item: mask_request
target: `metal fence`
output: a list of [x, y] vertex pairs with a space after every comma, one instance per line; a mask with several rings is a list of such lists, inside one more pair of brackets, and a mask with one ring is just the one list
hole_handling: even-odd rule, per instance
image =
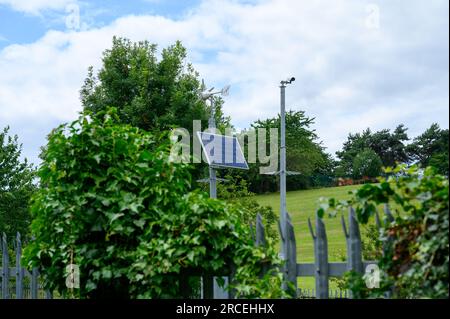
[[2, 257], [1, 262], [1, 280], [0, 299], [52, 299], [52, 294], [48, 291], [43, 291], [42, 279], [39, 275], [38, 269], [34, 268], [31, 272], [22, 267], [20, 262], [22, 255], [22, 243], [20, 234], [18, 232], [13, 244], [13, 254], [15, 257], [15, 262], [12, 268], [11, 266], [10, 259], [10, 252], [8, 249], [8, 244], [6, 234], [3, 233], [1, 244]]
[[[373, 261], [363, 261], [362, 256], [362, 246], [359, 225], [356, 218], [354, 210], [350, 207], [348, 217], [348, 228], [342, 215], [342, 224], [344, 235], [346, 240], [347, 262], [329, 262], [328, 257], [328, 242], [324, 221], [316, 215], [314, 228], [309, 218], [308, 224], [314, 245], [314, 263], [297, 263], [297, 256], [296, 241], [293, 227], [290, 216], [288, 215], [286, 234], [282, 234], [280, 226], [280, 231], [283, 243], [287, 242], [287, 250], [285, 274], [288, 281], [297, 289], [297, 277], [315, 277], [315, 298], [324, 299], [337, 296], [330, 293], [329, 284], [330, 277], [341, 277], [346, 271], [353, 271], [362, 274], [367, 265], [377, 263]], [[344, 297], [347, 297], [347, 292], [344, 292]], [[351, 297], [351, 293], [348, 293], [348, 297]], [[338, 297], [342, 297], [341, 292]]]
[[[316, 215], [314, 227], [308, 218], [308, 224], [314, 244], [314, 263], [297, 263], [297, 250], [294, 230], [289, 213], [287, 223], [286, 234], [283, 234], [279, 226], [282, 243], [288, 246], [285, 266], [283, 270], [286, 280], [290, 282], [297, 292], [297, 298], [317, 298], [321, 299], [334, 298], [352, 298], [351, 293], [344, 290], [330, 290], [329, 283], [330, 277], [341, 277], [346, 271], [354, 271], [363, 275], [366, 266], [377, 263], [373, 261], [363, 261], [361, 236], [359, 227], [354, 210], [350, 207], [348, 215], [348, 228], [344, 217], [342, 217], [342, 225], [347, 247], [347, 262], [328, 262], [328, 244], [325, 226], [321, 218]], [[22, 267], [20, 262], [22, 254], [22, 241], [18, 233], [14, 242], [15, 266], [10, 266], [7, 237], [3, 234], [1, 246], [2, 250], [0, 299], [16, 298], [20, 299], [25, 298], [36, 299], [41, 298], [52, 299], [52, 294], [48, 291], [44, 291], [37, 267], [30, 272]], [[184, 279], [193, 275], [202, 277], [201, 292], [201, 298], [234, 298], [233, 292], [226, 293], [218, 291], [214, 276], [227, 276], [228, 281], [232, 280], [232, 268], [229, 274], [185, 274]], [[255, 245], [266, 245], [265, 232], [262, 217], [257, 214], [254, 237]], [[315, 277], [315, 289], [297, 289], [297, 277]], [[388, 207], [385, 205], [385, 214], [389, 221], [393, 219]], [[380, 219], [377, 213], [376, 220], [380, 226]]]
[[[328, 243], [325, 225], [322, 220], [316, 214], [314, 227], [308, 217], [308, 224], [314, 245], [314, 263], [297, 263], [297, 249], [294, 229], [289, 213], [288, 216], [286, 234], [283, 234], [281, 226], [279, 224], [279, 231], [281, 235], [282, 245], [287, 245], [286, 265], [284, 271], [285, 278], [295, 287], [298, 297], [308, 297], [321, 299], [334, 298], [352, 298], [351, 292], [338, 290], [330, 290], [329, 283], [330, 277], [340, 277], [350, 270], [363, 275], [369, 265], [376, 265], [377, 261], [364, 261], [362, 257], [362, 246], [361, 235], [355, 212], [353, 208], [349, 208], [348, 217], [348, 226], [343, 215], [341, 219], [343, 231], [346, 241], [347, 262], [328, 262]], [[297, 277], [315, 277], [315, 289], [309, 290], [297, 289]], [[256, 245], [264, 244], [264, 227], [260, 215], [258, 215], [256, 223]], [[384, 210], [385, 215], [388, 221], [392, 221], [393, 217], [387, 205], [385, 205]], [[382, 222], [377, 212], [376, 215], [376, 223], [379, 228]]]
[[[350, 291], [335, 289], [330, 289], [329, 284], [330, 277], [342, 277], [347, 271], [353, 271], [362, 275], [369, 265], [376, 265], [377, 261], [364, 261], [362, 257], [362, 246], [361, 235], [359, 226], [354, 209], [350, 208], [348, 214], [348, 226], [343, 215], [341, 221], [346, 242], [347, 262], [329, 262], [328, 257], [328, 243], [325, 225], [322, 220], [316, 215], [314, 227], [308, 218], [308, 224], [314, 245], [314, 263], [297, 263], [297, 248], [295, 234], [290, 215], [288, 214], [286, 233], [284, 235], [280, 223], [279, 226], [279, 231], [281, 235], [282, 245], [286, 245], [287, 252], [284, 258], [286, 262], [283, 270], [286, 281], [290, 282], [297, 293], [297, 298], [315, 298], [319, 299], [338, 298], [353, 298]], [[215, 294], [212, 281], [204, 276], [203, 292], [202, 296], [208, 298], [233, 298], [232, 293], [225, 294], [221, 291], [219, 295]], [[265, 245], [265, 233], [264, 226], [261, 215], [258, 214], [256, 220], [255, 245]], [[315, 289], [299, 289], [297, 283], [298, 277], [314, 277], [315, 281]], [[385, 207], [385, 215], [390, 222], [394, 219], [387, 205]], [[377, 212], [376, 217], [377, 226], [380, 227], [381, 221]], [[232, 276], [228, 276], [228, 281], [232, 281]]]

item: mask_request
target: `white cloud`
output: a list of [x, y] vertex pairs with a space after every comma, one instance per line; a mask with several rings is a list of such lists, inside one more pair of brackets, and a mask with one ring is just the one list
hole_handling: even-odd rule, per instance
[[0, 5], [6, 5], [10, 6], [14, 10], [31, 14], [36, 15], [40, 14], [41, 11], [48, 10], [62, 10], [66, 8], [69, 4], [76, 3], [78, 0], [0, 0]]
[[[402, 122], [411, 128], [411, 133], [416, 135], [435, 121], [448, 128], [448, 3], [444, 1], [425, 2], [421, 1], [400, 2], [380, 1], [380, 29], [371, 29], [366, 26], [368, 1], [299, 1], [275, 0], [252, 4], [241, 4], [235, 1], [216, 0], [204, 2], [180, 19], [174, 20], [159, 16], [128, 16], [120, 18], [107, 26], [78, 32], [50, 32], [32, 44], [7, 46], [0, 53], [0, 126], [6, 123], [20, 123], [27, 126], [30, 133], [35, 121], [43, 121], [49, 125], [73, 119], [81, 108], [78, 98], [78, 93], [89, 65], [101, 66], [101, 52], [110, 46], [112, 35], [126, 36], [136, 41], [146, 39], [164, 47], [179, 39], [187, 46], [190, 59], [209, 85], [219, 86], [229, 83], [233, 86], [224, 106], [236, 126], [244, 127], [256, 119], [276, 115], [279, 110], [278, 81], [292, 75], [298, 79], [287, 90], [287, 107], [306, 110], [308, 115], [316, 117], [316, 129], [331, 153], [339, 149], [349, 131], [359, 131], [369, 126], [374, 129], [391, 128]], [[38, 1], [34, 8], [45, 8], [46, 1]]]

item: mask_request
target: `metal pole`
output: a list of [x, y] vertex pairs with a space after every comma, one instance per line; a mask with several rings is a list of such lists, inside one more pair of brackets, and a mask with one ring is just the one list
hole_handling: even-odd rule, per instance
[[[210, 166], [209, 168], [210, 182], [210, 198], [217, 198], [216, 172], [215, 169]], [[210, 102], [211, 100], [211, 112], [209, 121], [208, 125], [210, 130], [214, 129], [216, 128], [215, 119], [214, 99], [211, 95]]]
[[[280, 210], [281, 230], [283, 233], [283, 237], [286, 238], [287, 230], [287, 222], [286, 199], [286, 156], [285, 133], [285, 83], [281, 81], [280, 90], [280, 102], [281, 110], [280, 114], [281, 118], [280, 128], [281, 132], [280, 161]], [[282, 246], [282, 250], [283, 258], [286, 259], [287, 255], [287, 239]]]
[[[229, 297], [228, 292], [224, 289], [219, 286], [217, 282], [218, 277], [213, 277], [213, 299], [228, 299]], [[210, 178], [209, 176], [210, 188], [210, 198], [217, 198], [217, 187], [216, 170], [210, 166], [209, 171]], [[211, 103], [211, 113], [208, 124], [210, 131], [216, 128], [215, 117], [214, 99], [212, 95], [210, 99]], [[226, 284], [228, 284], [228, 277], [222, 277]]]

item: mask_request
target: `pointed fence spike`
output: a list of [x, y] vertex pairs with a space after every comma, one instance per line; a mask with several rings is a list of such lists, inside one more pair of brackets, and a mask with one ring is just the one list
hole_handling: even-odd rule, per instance
[[23, 279], [24, 271], [22, 267], [21, 267], [22, 245], [21, 240], [21, 236], [19, 232], [17, 232], [16, 237], [16, 244], [15, 242], [16, 248], [16, 299], [23, 299]]
[[308, 218], [308, 225], [311, 235], [314, 241], [316, 238], [316, 236], [315, 236], [313, 228], [309, 217]]
[[297, 265], [296, 244], [296, 240], [295, 235], [294, 228], [292, 224], [291, 219], [289, 214], [287, 214], [287, 224], [286, 231], [287, 249], [286, 254], [287, 254], [286, 258], [287, 264], [286, 263], [287, 271], [287, 279], [291, 284], [293, 288], [291, 292], [294, 294], [297, 290]]
[[360, 233], [359, 226], [356, 215], [355, 210], [351, 207], [350, 206], [349, 223], [349, 236], [352, 237], [352, 236], [355, 238], [360, 238]]
[[9, 257], [8, 253], [7, 240], [6, 233], [3, 232], [2, 237], [2, 242], [1, 246], [2, 248], [2, 298], [5, 299], [9, 299]]
[[381, 227], [381, 222], [380, 217], [378, 211], [379, 210], [375, 210], [375, 221], [377, 229], [380, 229]]
[[390, 223], [394, 221], [394, 218], [392, 214], [388, 204], [386, 203], [384, 206], [384, 210], [386, 218], [389, 224]]
[[251, 221], [250, 222], [249, 224], [251, 236], [253, 241], [256, 242], [256, 238], [253, 230], [253, 225]]
[[259, 246], [265, 246], [266, 244], [265, 235], [264, 224], [263, 224], [261, 215], [258, 212], [256, 220], [256, 245]]
[[322, 219], [321, 220], [316, 212], [316, 236], [314, 242], [315, 262], [315, 266], [316, 270], [315, 277], [316, 297], [320, 299], [329, 299], [329, 275], [328, 252], [328, 248], [327, 237], [326, 233], [325, 226]]
[[347, 249], [347, 271], [354, 271], [361, 274], [363, 273], [362, 251], [361, 242], [361, 237], [358, 223], [356, 218], [356, 214], [353, 208], [351, 206], [349, 212], [349, 235], [346, 239]]
[[349, 237], [345, 221], [344, 215], [341, 215], [341, 222], [344, 234], [344, 235], [347, 239]]
[[279, 219], [277, 223], [280, 236], [281, 239], [284, 243], [285, 237], [283, 233], [283, 230], [282, 229], [280, 220]]

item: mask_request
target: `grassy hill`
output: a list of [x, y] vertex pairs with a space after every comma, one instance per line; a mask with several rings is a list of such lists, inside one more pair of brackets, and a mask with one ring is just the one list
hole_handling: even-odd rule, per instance
[[[348, 186], [318, 189], [295, 191], [287, 192], [287, 210], [291, 216], [295, 231], [297, 247], [297, 262], [314, 262], [313, 241], [309, 231], [307, 221], [309, 216], [314, 223], [315, 212], [318, 207], [318, 201], [320, 197], [333, 197], [339, 199], [345, 199], [349, 198], [349, 192], [360, 186]], [[339, 255], [345, 252], [345, 240], [339, 216], [335, 218], [324, 217], [324, 220], [327, 233], [328, 241], [329, 261], [340, 261]], [[280, 197], [278, 192], [273, 194], [259, 195], [254, 198], [262, 205], [267, 206], [271, 206], [278, 215], [280, 208]], [[299, 286], [306, 288], [314, 288], [314, 280], [307, 278], [299, 280]]]

